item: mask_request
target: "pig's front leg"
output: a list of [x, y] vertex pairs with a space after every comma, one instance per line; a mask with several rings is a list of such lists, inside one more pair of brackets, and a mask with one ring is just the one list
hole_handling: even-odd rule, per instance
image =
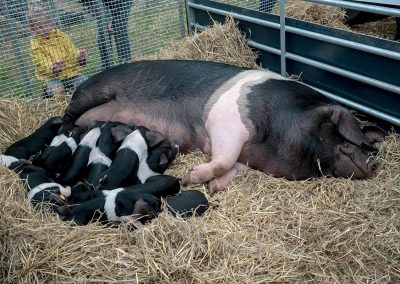
[[210, 195], [212, 195], [220, 191], [223, 191], [228, 185], [236, 176], [239, 171], [249, 168], [245, 165], [240, 163], [235, 163], [235, 165], [228, 171], [223, 175], [219, 177], [217, 177], [211, 180], [208, 185]]
[[201, 164], [195, 167], [184, 176], [181, 183], [185, 184], [189, 182], [198, 184], [206, 182], [216, 177], [221, 177], [235, 165], [242, 150], [243, 146], [248, 139], [249, 134], [245, 127], [238, 116], [239, 122], [234, 119], [228, 123], [226, 119], [221, 117], [221, 119], [215, 120], [209, 126], [206, 124], [207, 131], [210, 137], [211, 145], [211, 160], [209, 163]]

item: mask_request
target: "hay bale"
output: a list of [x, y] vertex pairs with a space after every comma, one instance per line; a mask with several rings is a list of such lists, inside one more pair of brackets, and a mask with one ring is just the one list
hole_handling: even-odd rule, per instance
[[[140, 230], [132, 231], [125, 225], [115, 229], [107, 228], [94, 224], [78, 227], [58, 219], [56, 215], [45, 209], [35, 210], [27, 201], [25, 191], [15, 174], [7, 169], [0, 168], [0, 275], [5, 283], [84, 282], [197, 283], [314, 282], [323, 283], [374, 282], [383, 283], [398, 282], [400, 278], [399, 264], [400, 260], [400, 136], [393, 133], [381, 144], [377, 159], [380, 165], [375, 175], [368, 180], [353, 180], [338, 178], [322, 178], [303, 181], [289, 181], [252, 170], [242, 171], [226, 191], [209, 198], [213, 207], [200, 218], [182, 219], [164, 213]], [[0, 143], [2, 151], [11, 142], [30, 132], [49, 116], [62, 113], [68, 100], [55, 99], [30, 103], [20, 100], [0, 100]], [[209, 157], [197, 151], [187, 155], [180, 155], [168, 173], [179, 177], [194, 165], [206, 161]], [[201, 186], [200, 190], [206, 193], [205, 187]]]
[[286, 6], [286, 16], [301, 20], [315, 23], [345, 30], [350, 30], [350, 28], [344, 24], [345, 16], [346, 18], [345, 10], [341, 8], [333, 6], [312, 3], [299, 0], [291, 0]]
[[160, 52], [160, 53], [150, 58], [159, 59], [178, 59], [201, 60], [219, 62], [243, 67], [254, 68], [260, 68], [256, 63], [257, 56], [246, 43], [246, 38], [237, 27], [237, 23], [230, 16], [223, 25], [214, 21], [212, 27], [207, 27], [201, 32], [189, 37], [182, 41], [172, 43]]

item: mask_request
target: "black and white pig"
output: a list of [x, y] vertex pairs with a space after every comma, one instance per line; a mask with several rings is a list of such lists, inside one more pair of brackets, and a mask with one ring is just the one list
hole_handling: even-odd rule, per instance
[[165, 134], [184, 153], [198, 148], [207, 153], [211, 153], [212, 158], [210, 162], [196, 166], [184, 176], [183, 182], [202, 183], [212, 180], [208, 186], [211, 193], [222, 190], [244, 165], [260, 170], [278, 177], [285, 177], [291, 179], [302, 179], [324, 175], [343, 177], [365, 178], [373, 172], [374, 167], [369, 158], [369, 152], [373, 150], [372, 144], [384, 135], [380, 131], [369, 128], [368, 133], [363, 133], [360, 126], [348, 110], [323, 96], [312, 88], [265, 70], [253, 70], [212, 62], [177, 60], [161, 60], [157, 61], [141, 61], [120, 65], [95, 75], [77, 88], [63, 117], [66, 122], [72, 121], [82, 127], [87, 127], [95, 120], [110, 120], [142, 125]]

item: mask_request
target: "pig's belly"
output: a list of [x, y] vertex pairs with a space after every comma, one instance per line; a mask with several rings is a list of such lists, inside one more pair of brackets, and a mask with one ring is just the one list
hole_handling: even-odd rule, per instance
[[88, 128], [94, 121], [116, 121], [128, 124], [134, 124], [138, 126], [144, 126], [152, 130], [159, 131], [168, 137], [172, 143], [178, 145], [181, 152], [186, 152], [193, 151], [196, 149], [201, 149], [205, 152], [209, 152], [204, 125], [195, 131], [189, 131], [186, 127], [175, 121], [171, 121], [162, 117], [157, 117], [150, 115], [148, 115], [136, 109], [131, 105], [123, 105], [116, 101], [110, 101], [110, 102], [97, 106], [82, 114], [76, 122], [77, 125], [83, 128]]

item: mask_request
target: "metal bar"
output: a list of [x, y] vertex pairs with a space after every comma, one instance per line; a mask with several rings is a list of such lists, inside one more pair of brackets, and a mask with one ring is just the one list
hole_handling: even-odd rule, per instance
[[281, 71], [281, 75], [285, 77], [286, 77], [286, 56], [285, 58], [286, 52], [286, 47], [285, 28], [285, 2], [284, 0], [280, 0], [279, 2], [280, 6], [280, 45], [281, 53], [280, 57]]
[[344, 104], [355, 109], [376, 117], [386, 121], [395, 125], [400, 126], [400, 119], [376, 110], [358, 103], [352, 101], [333, 94], [329, 92], [323, 90], [312, 86], [307, 84], [301, 83], [312, 88], [319, 92], [323, 95], [336, 101]]
[[196, 4], [194, 3], [188, 2], [188, 7], [193, 8], [200, 10], [217, 14], [225, 16], [232, 16], [232, 17], [237, 19], [242, 20], [261, 25], [266, 27], [270, 27], [276, 29], [280, 29], [280, 24], [274, 23], [267, 21], [254, 18], [236, 13], [232, 12], [227, 12], [227, 11], [203, 5]]
[[351, 0], [349, 1], [356, 2], [362, 2], [360, 3], [366, 2], [374, 4], [383, 5], [381, 4], [388, 5], [400, 6], [399, 0], [378, 0], [380, 1], [374, 0]]
[[333, 43], [338, 45], [373, 54], [396, 60], [400, 60], [400, 53], [367, 45], [355, 42], [334, 37], [305, 30], [289, 26], [287, 26], [286, 31], [294, 34], [301, 35], [306, 37], [324, 41], [325, 42]]
[[[337, 44], [343, 46], [351, 48], [356, 50], [363, 51], [384, 57], [393, 59], [400, 60], [400, 53], [363, 44], [354, 42], [348, 40], [340, 39], [334, 37], [321, 34], [296, 28], [289, 26], [285, 26], [286, 32], [289, 32], [300, 35], [315, 39]], [[202, 5], [192, 3], [188, 3], [189, 7], [205, 11], [209, 11], [213, 13], [226, 16], [229, 15], [240, 20], [244, 20], [248, 22], [258, 24], [262, 26], [278, 29], [280, 28], [280, 24], [273, 23], [263, 20], [261, 20], [242, 15], [235, 13], [230, 13], [226, 11]]]
[[328, 5], [336, 6], [344, 8], [362, 11], [380, 14], [393, 16], [400, 17], [400, 9], [385, 7], [368, 4], [356, 3], [347, 1], [339, 0], [306, 0], [309, 2]]
[[286, 56], [288, 58], [323, 70], [351, 79], [382, 89], [399, 94], [400, 94], [400, 87], [378, 80], [349, 71], [329, 65], [316, 61], [300, 56], [291, 53], [287, 53]]
[[177, 0], [178, 4], [179, 24], [180, 22], [181, 36], [184, 37], [185, 37], [185, 27], [183, 13], [183, 3], [182, 5], [183, 0]]
[[191, 0], [185, 0], [186, 2], [186, 14], [188, 30], [188, 33], [191, 34], [193, 33], [192, 24], [192, 22], [194, 18], [194, 12], [191, 5], [194, 4], [189, 2]]
[[281, 55], [281, 51], [278, 49], [261, 44], [251, 40], [248, 40], [247, 42], [249, 46], [257, 48], [261, 50], [263, 50], [277, 55]]

